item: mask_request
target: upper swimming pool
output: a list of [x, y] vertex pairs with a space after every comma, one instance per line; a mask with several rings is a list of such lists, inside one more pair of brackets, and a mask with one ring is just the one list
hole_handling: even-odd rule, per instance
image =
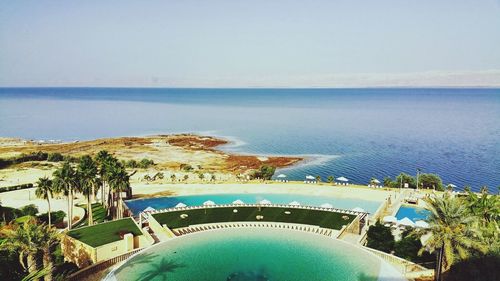
[[399, 209], [396, 215], [396, 219], [400, 220], [406, 217], [407, 217], [414, 222], [421, 220], [426, 220], [430, 214], [430, 211], [423, 208], [415, 207], [417, 206], [402, 205]]
[[382, 202], [358, 199], [329, 197], [323, 196], [314, 196], [291, 194], [208, 194], [204, 195], [178, 196], [153, 198], [129, 200], [125, 202], [131, 211], [136, 215], [148, 207], [159, 209], [173, 207], [181, 202], [189, 206], [196, 206], [203, 205], [203, 202], [209, 200], [213, 201], [217, 204], [229, 204], [238, 199], [243, 201], [244, 203], [253, 204], [265, 199], [277, 204], [287, 204], [293, 201], [297, 201], [302, 205], [319, 206], [325, 203], [331, 204], [334, 208], [345, 209], [352, 209], [358, 207], [372, 214], [377, 210]]

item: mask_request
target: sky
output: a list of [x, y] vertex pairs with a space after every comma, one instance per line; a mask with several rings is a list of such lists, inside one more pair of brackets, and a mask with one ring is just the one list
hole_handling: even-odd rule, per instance
[[196, 1], [192, 0], [136, 1], [46, 1], [0, 0], [0, 87], [18, 86], [139, 87], [361, 87], [398, 86], [481, 86], [500, 87], [500, 0], [314, 0], [304, 1], [258, 0]]

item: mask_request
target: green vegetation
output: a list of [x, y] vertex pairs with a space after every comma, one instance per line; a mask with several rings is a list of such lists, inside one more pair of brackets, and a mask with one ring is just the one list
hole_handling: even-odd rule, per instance
[[3, 192], [18, 190], [30, 188], [34, 187], [33, 186], [32, 182], [27, 184], [23, 184], [11, 186], [0, 187], [0, 193]]
[[[391, 177], [385, 177], [383, 181], [385, 187], [398, 188], [404, 187], [407, 183], [409, 188], [417, 188], [417, 178], [405, 173], [400, 173], [393, 181]], [[441, 179], [438, 175], [434, 174], [427, 174], [423, 173], [419, 174], [418, 181], [418, 188], [431, 189], [441, 191], [445, 190]]]
[[23, 215], [34, 216], [36, 216], [37, 215], [39, 211], [36, 205], [32, 204], [31, 204], [24, 206], [20, 208], [20, 212], [21, 211]]
[[[40, 161], [59, 162], [65, 160], [71, 160], [75, 159], [68, 156], [64, 156], [59, 153], [48, 153], [40, 151], [27, 154], [22, 154], [18, 156], [5, 159], [0, 159], [0, 169], [6, 168], [10, 166], [26, 162], [35, 161]], [[66, 159], [64, 158], [69, 157]]]
[[[161, 224], [167, 224], [168, 227], [175, 228], [186, 227], [190, 225], [210, 223], [231, 222], [238, 222], [257, 221], [256, 216], [259, 215], [263, 216], [261, 222], [278, 222], [317, 225], [321, 227], [339, 230], [344, 225], [348, 225], [357, 216], [353, 215], [319, 210], [297, 209], [274, 207], [238, 207], [232, 208], [218, 207], [216, 208], [207, 208], [177, 211], [163, 213], [153, 214], [153, 217]], [[188, 214], [187, 218], [183, 219], [179, 216], [182, 214]], [[286, 214], [285, 211], [290, 212], [290, 214]], [[232, 210], [237, 209], [236, 213]]]
[[394, 248], [395, 243], [393, 235], [392, 235], [390, 227], [385, 226], [378, 221], [376, 224], [370, 227], [367, 233], [367, 247], [368, 247], [385, 252], [390, 253]]
[[52, 197], [52, 181], [46, 177], [43, 177], [38, 180], [37, 184], [37, 188], [35, 192], [36, 197], [39, 198], [47, 200], [48, 206], [48, 223], [49, 229], [51, 226], [51, 212], [50, 197]]
[[49, 153], [47, 157], [47, 161], [52, 162], [60, 162], [64, 160], [64, 156], [60, 153], [56, 152], [54, 153]]
[[123, 235], [127, 233], [131, 233], [135, 236], [143, 235], [139, 228], [131, 218], [125, 218], [123, 219], [117, 220], [80, 228], [72, 230], [67, 233], [69, 236], [78, 240], [93, 247], [97, 247], [102, 245], [121, 240]]
[[126, 167], [127, 168], [137, 168], [146, 169], [154, 165], [155, 165], [154, 161], [149, 159], [144, 158], [139, 162], [133, 159], [126, 161], [125, 160], [121, 161], [122, 166]]
[[252, 179], [256, 179], [269, 180], [271, 179], [275, 172], [276, 168], [272, 166], [264, 165], [260, 167], [259, 170], [253, 172], [253, 173], [251, 176]]
[[[34, 275], [44, 267], [47, 271], [44, 280], [51, 281], [53, 276], [54, 270], [57, 265], [54, 262], [54, 250], [60, 239], [60, 235], [55, 229], [51, 228], [44, 224], [40, 224], [34, 217], [21, 224], [10, 224], [1, 228], [0, 233], [3, 239], [2, 244], [2, 252], [8, 252], [7, 258], [17, 255], [19, 263], [25, 272], [23, 275], [27, 273], [30, 276]], [[19, 275], [19, 273], [9, 272], [2, 269], [2, 273], [8, 276]], [[7, 264], [10, 268], [12, 261]], [[17, 267], [13, 264], [14, 268]]]
[[[108, 219], [107, 213], [106, 210], [102, 204], [98, 203], [94, 203], [92, 204], [93, 222], [96, 223], [101, 223]], [[88, 226], [89, 225], [88, 221], [88, 217], [78, 223], [74, 225], [75, 228], [87, 225]], [[85, 209], [86, 213], [88, 212], [87, 210], [88, 206], [86, 205], [82, 205], [78, 206], [81, 207]]]
[[180, 167], [181, 170], [185, 172], [189, 172], [194, 170], [194, 169], [191, 165], [187, 164], [181, 164]]

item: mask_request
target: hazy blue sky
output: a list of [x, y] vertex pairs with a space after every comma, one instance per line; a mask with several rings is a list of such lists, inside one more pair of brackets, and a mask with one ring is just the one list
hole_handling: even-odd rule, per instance
[[500, 86], [500, 0], [369, 0], [249, 1], [230, 0], [226, 1], [44, 1], [0, 0], [0, 86], [225, 86], [229, 87], [248, 86], [346, 86], [417, 85], [449, 85], [456, 86], [481, 85]]

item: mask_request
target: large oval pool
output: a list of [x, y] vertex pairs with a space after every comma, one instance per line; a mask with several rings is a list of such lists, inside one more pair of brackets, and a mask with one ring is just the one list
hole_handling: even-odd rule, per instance
[[319, 280], [324, 281], [335, 280], [352, 281], [387, 280], [394, 281], [405, 280], [396, 270], [371, 253], [347, 243], [324, 236], [297, 231], [267, 228], [243, 228], [239, 229], [224, 229], [202, 232], [179, 237], [156, 245], [139, 253], [114, 270], [106, 277], [106, 281], [150, 280], [207, 281], [280, 281], [307, 281]]

